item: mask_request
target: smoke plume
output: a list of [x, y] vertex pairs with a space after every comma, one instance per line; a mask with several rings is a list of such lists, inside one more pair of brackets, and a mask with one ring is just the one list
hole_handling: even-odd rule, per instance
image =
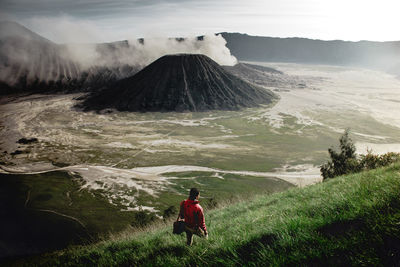
[[[126, 42], [121, 42], [110, 46], [98, 45], [93, 53], [97, 53], [97, 57], [93, 57], [89, 59], [89, 62], [81, 61], [82, 64], [88, 65], [91, 60], [91, 64], [96, 65], [101, 65], [105, 66], [110, 65], [121, 64], [145, 66], [164, 55], [181, 53], [198, 54], [202, 54], [206, 55], [221, 65], [234, 65], [237, 61], [235, 57], [231, 55], [229, 49], [225, 46], [226, 42], [221, 35], [206, 35], [201, 38], [193, 37], [181, 39], [169, 38], [155, 38], [130, 40]], [[70, 49], [71, 54], [78, 53], [81, 48], [75, 47], [74, 49]]]
[[[119, 79], [132, 74], [147, 65], [163, 55], [181, 53], [204, 54], [222, 65], [234, 65], [237, 61], [226, 46], [226, 41], [222, 36], [212, 34], [201, 37], [177, 38], [155, 38], [137, 39], [108, 43], [96, 43], [100, 31], [92, 25], [86, 24], [78, 25], [65, 18], [61, 18], [58, 25], [46, 20], [31, 21], [33, 28], [38, 29], [42, 33], [50, 32], [48, 28], [58, 32], [52, 35], [47, 33], [44, 37], [16, 23], [2, 22], [0, 26], [2, 32], [7, 34], [0, 35], [0, 81], [5, 82], [11, 86], [21, 82], [21, 76], [24, 83], [59, 81], [67, 82], [73, 79], [80, 79], [84, 73], [86, 78], [94, 75], [100, 69], [107, 69], [107, 73], [115, 79]], [[59, 33], [63, 33], [65, 43], [59, 44], [52, 41]], [[129, 71], [121, 71], [121, 69], [126, 70], [127, 66]]]

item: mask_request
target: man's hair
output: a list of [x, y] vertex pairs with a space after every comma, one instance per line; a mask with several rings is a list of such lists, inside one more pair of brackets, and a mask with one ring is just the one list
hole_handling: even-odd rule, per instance
[[200, 193], [198, 189], [196, 188], [191, 188], [190, 190], [189, 199], [193, 200], [197, 199], [196, 198], [199, 194]]

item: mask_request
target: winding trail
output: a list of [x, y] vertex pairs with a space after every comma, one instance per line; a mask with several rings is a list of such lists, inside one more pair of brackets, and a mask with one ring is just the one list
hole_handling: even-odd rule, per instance
[[67, 193], [66, 191], [67, 200], [68, 198], [69, 202], [68, 206], [72, 206], [73, 202], [71, 196], [70, 195], [70, 191], [68, 191]]
[[[87, 231], [87, 229], [86, 227], [78, 218], [64, 214], [61, 213], [53, 210], [43, 209], [31, 209], [34, 210], [39, 211], [52, 213], [58, 215], [72, 220], [78, 223], [79, 224]], [[27, 195], [27, 197], [25, 202], [24, 207], [27, 208], [27, 204], [28, 204], [30, 200], [31, 190], [28, 190]], [[72, 204], [72, 200], [71, 203], [69, 204]], [[69, 197], [69, 194], [68, 195]]]
[[34, 209], [37, 211], [47, 212], [55, 214], [63, 217], [68, 218], [75, 221], [81, 225], [85, 230], [87, 230], [86, 226], [78, 219], [72, 216], [66, 215], [53, 210], [41, 209]]
[[[114, 167], [120, 164], [129, 160], [130, 159], [134, 158], [145, 151], [149, 148], [153, 146], [153, 144], [152, 143], [148, 144], [150, 145], [144, 146], [136, 153], [131, 156], [124, 159], [110, 166], [113, 167]], [[174, 127], [176, 128], [161, 137], [161, 139], [163, 139], [167, 137], [177, 130], [178, 127]]]
[[24, 207], [27, 208], [27, 204], [28, 204], [30, 200], [30, 196], [31, 190], [28, 190], [27, 195], [26, 202], [25, 200]]

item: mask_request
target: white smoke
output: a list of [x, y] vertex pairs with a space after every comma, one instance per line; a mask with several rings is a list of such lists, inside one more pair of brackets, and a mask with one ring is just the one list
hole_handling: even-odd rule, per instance
[[[167, 54], [185, 53], [192, 54], [203, 54], [209, 57], [221, 65], [233, 65], [238, 62], [226, 46], [226, 41], [221, 35], [209, 34], [201, 38], [191, 37], [177, 39], [164, 37], [155, 37], [143, 39], [131, 38], [127, 41], [123, 41], [108, 43], [95, 43], [102, 39], [107, 38], [107, 32], [102, 33], [100, 29], [88, 21], [75, 21], [67, 17], [58, 18], [34, 18], [23, 23], [28, 29], [19, 26], [15, 23], [4, 23], [0, 25], [1, 31], [6, 34], [0, 35], [2, 42], [0, 46], [0, 80], [12, 85], [16, 83], [20, 77], [27, 76], [29, 81], [39, 80], [48, 82], [64, 78], [78, 78], [82, 72], [87, 71], [94, 67], [106, 67], [118, 69], [127, 65], [139, 69], [146, 66], [155, 60]], [[52, 43], [55, 39], [59, 43]]]
[[62, 15], [57, 17], [35, 17], [25, 20], [23, 24], [32, 31], [37, 33], [52, 41], [60, 44], [83, 43], [93, 43], [102, 42], [106, 40], [102, 36], [107, 37], [107, 34], [102, 33], [101, 29], [94, 24], [90, 21], [86, 20], [78, 20], [66, 15]]
[[65, 58], [64, 59], [79, 63], [83, 70], [87, 69], [94, 66], [109, 66], [108, 62], [101, 61], [101, 55], [97, 52], [96, 48], [96, 44], [82, 44], [70, 43], [63, 46], [67, 49], [61, 53], [61, 57]]
[[159, 38], [149, 39], [145, 39], [143, 45], [137, 40], [129, 41], [129, 45], [134, 47], [138, 51], [135, 56], [137, 56], [136, 60], [145, 65], [166, 54], [188, 53], [195, 54], [203, 54], [209, 57], [221, 65], [233, 65], [237, 63], [237, 61], [235, 57], [231, 55], [230, 51], [226, 46], [226, 40], [220, 35], [205, 35], [201, 41], [196, 37], [185, 38], [184, 41], [178, 41], [175, 39], [165, 39]]
[[[54, 42], [65, 44], [69, 53], [70, 59], [79, 62], [84, 66], [97, 65], [124, 64], [145, 66], [160, 57], [167, 54], [183, 53], [202, 54], [206, 55], [221, 65], [233, 65], [238, 62], [226, 46], [226, 42], [222, 36], [218, 36], [211, 34], [204, 36], [203, 40], [199, 40], [195, 37], [184, 38], [184, 41], [178, 41], [174, 38], [160, 37], [145, 38], [144, 44], [140, 43], [137, 37], [133, 39], [128, 31], [124, 37], [115, 35], [112, 31], [99, 27], [90, 21], [84, 20], [77, 20], [68, 16], [64, 15], [59, 17], [35, 17], [28, 20], [25, 24], [29, 26], [32, 30]], [[109, 51], [110, 55], [104, 55], [97, 50], [95, 43], [103, 43], [117, 38], [129, 40], [129, 47], [121, 43], [113, 45], [119, 50]]]
[[221, 65], [233, 65], [237, 63], [236, 57], [232, 56], [229, 50], [226, 46], [226, 41], [221, 35], [206, 35], [200, 40], [196, 37], [191, 37], [180, 40], [172, 38], [152, 38], [141, 40], [129, 40], [128, 43], [119, 43], [114, 50], [109, 53], [98, 53], [98, 57], [93, 62], [93, 64], [103, 65], [116, 64], [121, 64], [145, 66], [157, 59], [165, 55], [170, 54], [186, 53], [193, 54], [203, 54], [209, 57]]
[[96, 43], [105, 40], [101, 37], [107, 34], [102, 34], [101, 29], [91, 22], [86, 20], [78, 20], [66, 15], [62, 15], [58, 17], [34, 17], [27, 20], [24, 24], [34, 32], [52, 41], [63, 45], [66, 51], [61, 51], [60, 56], [64, 59], [79, 63], [84, 70], [96, 64], [96, 60], [98, 60], [99, 55], [96, 50]]

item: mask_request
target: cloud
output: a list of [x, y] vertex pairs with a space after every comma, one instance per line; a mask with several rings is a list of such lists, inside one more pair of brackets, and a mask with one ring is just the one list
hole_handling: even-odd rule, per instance
[[[0, 56], [5, 59], [0, 64], [0, 79], [14, 85], [20, 77], [27, 76], [29, 81], [33, 81], [36, 77], [40, 80], [50, 81], [65, 77], [76, 78], [85, 71], [92, 71], [91, 67], [107, 67], [112, 71], [118, 72], [127, 65], [139, 69], [144, 67], [160, 57], [168, 54], [185, 53], [206, 55], [221, 65], [234, 65], [237, 61], [226, 46], [226, 42], [222, 36], [213, 34], [205, 35], [201, 41], [196, 37], [188, 37], [183, 40], [174, 38], [160, 37], [145, 38], [143, 43], [136, 38], [128, 41], [98, 44], [99, 37], [107, 37], [107, 32], [103, 33], [98, 27], [87, 21], [75, 20], [67, 16], [62, 16], [58, 18], [48, 17], [32, 18], [29, 23], [32, 29], [44, 35], [47, 39], [53, 40], [61, 37], [63, 42], [59, 45], [54, 44], [21, 27], [14, 23], [2, 23], [6, 28], [9, 24], [9, 31], [11, 35], [3, 36], [6, 40], [1, 47]], [[19, 38], [16, 44], [12, 36]]]
[[237, 60], [231, 54], [222, 36], [217, 36], [214, 34], [209, 34], [204, 37], [202, 41], [197, 40], [197, 37], [187, 37], [184, 41], [180, 42], [173, 38], [161, 37], [157, 37], [145, 38], [144, 44], [140, 43], [137, 38], [129, 38], [128, 46], [124, 43], [113, 44], [115, 49], [104, 50], [99, 53], [96, 43], [111, 39], [114, 37], [109, 31], [104, 31], [92, 22], [85, 20], [78, 20], [65, 15], [60, 17], [35, 17], [30, 19], [28, 23], [33, 31], [37, 32], [42, 35], [51, 40], [57, 40], [61, 43], [65, 43], [69, 54], [66, 56], [75, 61], [80, 62], [83, 67], [88, 67], [96, 65], [105, 66], [113, 66], [123, 64], [145, 66], [160, 57], [166, 54], [185, 53], [205, 54], [221, 65], [231, 65], [235, 64]]
[[235, 57], [231, 55], [230, 51], [226, 46], [226, 42], [221, 35], [205, 35], [202, 40], [198, 40], [197, 37], [189, 37], [182, 41], [178, 41], [172, 38], [150, 38], [144, 39], [144, 44], [142, 44], [137, 40], [133, 40], [129, 41], [129, 49], [133, 52], [131, 57], [123, 57], [134, 62], [138, 62], [142, 65], [146, 65], [160, 57], [167, 54], [187, 53], [196, 54], [203, 54], [208, 56], [221, 65], [234, 65], [237, 61]]
[[101, 29], [97, 25], [90, 21], [86, 20], [78, 20], [66, 15], [54, 17], [35, 17], [25, 20], [25, 25], [35, 32], [47, 38], [48, 39], [58, 43], [93, 43], [98, 42], [102, 40], [103, 33]]
[[112, 1], [100, 0], [71, 0], [67, 1], [57, 0], [1, 0], [0, 9], [3, 13], [10, 14], [18, 18], [18, 22], [24, 22], [33, 17], [47, 17], [65, 14], [79, 20], [88, 20], [101, 27], [103, 32], [109, 31], [106, 36], [113, 38], [106, 41], [114, 41], [128, 36], [145, 37], [155, 30], [165, 36], [194, 35], [203, 34], [207, 32], [214, 32], [226, 31], [243, 32], [254, 35], [289, 37], [305, 37], [322, 39], [369, 40], [394, 40], [399, 39], [399, 34], [394, 27], [400, 23], [400, 18], [397, 14], [400, 7], [399, 0], [387, 0], [383, 1], [373, 0], [368, 1], [360, 0], [327, 0], [323, 1], [313, 0], [303, 0], [299, 1], [287, 0], [276, 1], [270, 0], [205, 0], [201, 1], [187, 0], [116, 0]]

